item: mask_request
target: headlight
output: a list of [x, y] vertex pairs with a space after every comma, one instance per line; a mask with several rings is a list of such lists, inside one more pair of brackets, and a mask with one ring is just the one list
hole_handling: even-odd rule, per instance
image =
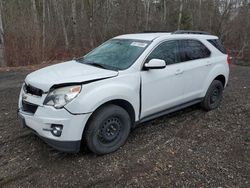
[[81, 89], [81, 85], [76, 85], [72, 86], [64, 87], [56, 89], [55, 89], [49, 93], [45, 99], [44, 104], [45, 105], [53, 106], [58, 109], [62, 108], [63, 107], [75, 98], [76, 98], [79, 93], [80, 93]]

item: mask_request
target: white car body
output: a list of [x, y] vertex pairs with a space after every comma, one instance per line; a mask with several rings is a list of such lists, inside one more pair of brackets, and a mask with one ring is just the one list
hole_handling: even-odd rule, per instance
[[[81, 141], [85, 126], [94, 111], [101, 106], [109, 102], [129, 104], [129, 111], [135, 123], [146, 121], [178, 109], [201, 101], [204, 97], [211, 83], [217, 76], [224, 76], [224, 87], [227, 84], [229, 75], [229, 67], [227, 63], [227, 55], [222, 53], [215, 47], [206, 40], [211, 39], [219, 39], [215, 36], [210, 35], [188, 34], [154, 33], [145, 33], [143, 34], [131, 34], [115, 37], [115, 39], [132, 39], [137, 40], [150, 41], [150, 43], [140, 56], [128, 69], [119, 71], [107, 70], [100, 68], [79, 63], [74, 60], [67, 62], [54, 65], [41, 69], [30, 74], [25, 78], [25, 83], [43, 91], [42, 96], [32, 95], [21, 89], [19, 100], [19, 113], [26, 126], [30, 128], [39, 136], [44, 139], [47, 143], [60, 150], [70, 152], [79, 151]], [[165, 41], [177, 40], [190, 39], [198, 40], [210, 50], [211, 54], [208, 58], [168, 65], [163, 69], [157, 69], [143, 70], [144, 63], [149, 54], [160, 44]], [[60, 109], [57, 109], [52, 106], [44, 105], [44, 101], [53, 86], [65, 86], [79, 83], [82, 87], [81, 91], [77, 97]], [[22, 101], [38, 106], [35, 113], [29, 113], [24, 111], [22, 105]], [[55, 136], [50, 132], [52, 124], [64, 126], [60, 137]]]

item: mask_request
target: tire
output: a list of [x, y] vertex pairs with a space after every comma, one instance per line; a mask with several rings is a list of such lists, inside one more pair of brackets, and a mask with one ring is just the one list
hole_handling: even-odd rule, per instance
[[224, 88], [222, 82], [217, 80], [214, 80], [209, 87], [205, 96], [201, 104], [202, 107], [207, 111], [209, 111], [215, 109], [219, 107], [221, 102]]
[[126, 141], [130, 132], [131, 126], [131, 119], [127, 111], [119, 106], [113, 105], [108, 105], [103, 107], [102, 107], [95, 112], [92, 116], [84, 132], [84, 139], [89, 149], [93, 152], [99, 155], [107, 154], [115, 151], [121, 147]]

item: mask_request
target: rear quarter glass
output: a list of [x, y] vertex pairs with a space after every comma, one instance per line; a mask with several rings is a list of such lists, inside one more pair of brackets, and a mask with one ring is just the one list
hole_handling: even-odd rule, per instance
[[227, 53], [222, 43], [219, 39], [208, 39], [210, 40], [206, 40], [210, 43], [220, 51], [224, 54], [228, 54]]

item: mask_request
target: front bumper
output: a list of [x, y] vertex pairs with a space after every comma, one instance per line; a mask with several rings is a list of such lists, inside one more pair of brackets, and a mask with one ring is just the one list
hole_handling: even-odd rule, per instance
[[18, 114], [21, 121], [21, 124], [23, 128], [27, 128], [31, 130], [31, 131], [39, 137], [46, 143], [50, 146], [54, 148], [59, 151], [70, 153], [76, 153], [80, 151], [81, 141], [60, 141], [51, 139], [44, 137], [43, 137], [36, 132], [36, 131], [31, 128], [27, 126], [25, 120], [22, 115], [21, 116], [20, 113]]
[[[56, 149], [60, 151], [67, 152], [78, 152], [80, 149], [80, 145], [84, 128], [87, 121], [91, 114], [84, 114], [76, 115], [70, 114], [67, 110], [63, 109], [58, 110], [51, 107], [43, 106], [39, 106], [34, 114], [27, 113], [21, 110], [21, 107], [18, 111], [18, 114], [21, 120], [23, 126], [30, 129], [43, 140], [49, 145]], [[51, 131], [49, 131], [54, 124], [63, 125], [62, 134], [58, 137], [53, 135]]]

